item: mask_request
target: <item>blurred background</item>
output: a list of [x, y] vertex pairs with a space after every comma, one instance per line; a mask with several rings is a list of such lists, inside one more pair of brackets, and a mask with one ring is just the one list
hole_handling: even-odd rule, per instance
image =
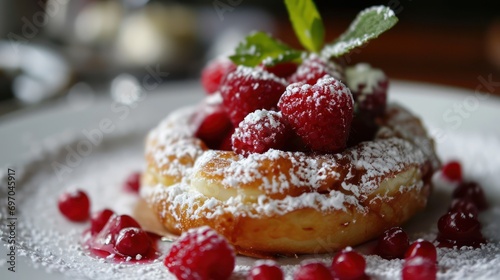
[[[100, 94], [109, 94], [125, 101], [137, 98], [141, 83], [146, 75], [161, 83], [198, 78], [205, 62], [218, 55], [231, 52], [239, 41], [251, 30], [265, 30], [294, 47], [301, 47], [294, 35], [283, 1], [257, 0], [188, 0], [182, 1], [152, 0], [1, 0], [0, 5], [0, 116], [23, 108], [36, 106], [63, 98], [78, 98]], [[400, 19], [398, 25], [380, 38], [346, 57], [347, 62], [367, 61], [385, 71], [391, 78], [434, 83], [469, 88], [472, 94], [480, 83], [479, 76], [500, 82], [500, 0], [455, 1], [407, 0], [363, 1], [317, 1], [327, 32], [327, 43], [342, 33], [360, 10], [372, 5], [381, 4], [391, 7]]]

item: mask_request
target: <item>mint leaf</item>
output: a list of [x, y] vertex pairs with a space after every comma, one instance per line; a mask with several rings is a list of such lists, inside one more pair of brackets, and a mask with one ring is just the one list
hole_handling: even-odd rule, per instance
[[393, 27], [398, 21], [398, 19], [395, 14], [390, 8], [383, 6], [375, 6], [366, 9], [360, 12], [347, 30], [336, 40], [333, 43], [326, 45], [322, 51], [322, 56], [329, 58], [334, 57], [338, 57], [349, 52], [353, 49], [361, 46]]
[[313, 1], [311, 0], [285, 0], [286, 7], [296, 35], [303, 46], [311, 52], [318, 52], [321, 48], [324, 42], [324, 27], [319, 13]]
[[262, 32], [256, 32], [247, 36], [237, 47], [234, 55], [230, 56], [230, 58], [235, 64], [253, 67], [258, 65], [262, 62], [270, 66], [283, 62], [292, 61], [298, 59], [302, 53], [301, 51], [295, 50], [271, 37], [267, 34]]

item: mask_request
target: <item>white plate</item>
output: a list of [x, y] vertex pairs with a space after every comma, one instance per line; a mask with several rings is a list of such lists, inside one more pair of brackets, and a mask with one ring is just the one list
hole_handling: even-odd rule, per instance
[[[8, 251], [5, 246], [0, 246], [0, 279], [58, 279], [81, 278], [106, 279], [169, 279], [165, 268], [159, 263], [138, 266], [104, 263], [84, 255], [77, 243], [84, 225], [72, 224], [63, 219], [57, 211], [56, 198], [61, 191], [74, 185], [87, 190], [91, 198], [94, 211], [108, 206], [120, 213], [131, 213], [137, 198], [122, 191], [121, 186], [124, 178], [132, 171], [143, 167], [142, 144], [145, 133], [169, 112], [178, 107], [194, 103], [202, 98], [201, 89], [194, 83], [167, 84], [154, 92], [148, 93], [145, 99], [132, 108], [113, 105], [109, 98], [90, 99], [85, 105], [68, 103], [64, 100], [38, 110], [20, 112], [0, 120], [0, 138], [2, 142], [2, 154], [0, 166], [12, 166], [16, 169], [17, 187], [16, 198], [18, 226], [16, 240], [19, 246], [15, 273], [8, 271], [9, 264], [3, 261]], [[463, 90], [422, 84], [395, 82], [391, 88], [390, 97], [408, 107], [421, 117], [437, 140], [439, 154], [444, 161], [455, 157], [463, 162], [466, 177], [480, 182], [485, 189], [491, 206], [481, 217], [483, 232], [491, 241], [483, 250], [440, 250], [440, 277], [444, 279], [456, 279], [475, 278], [494, 279], [500, 272], [500, 183], [500, 126], [494, 121], [500, 119], [500, 100], [489, 95]], [[435, 221], [445, 211], [451, 189], [441, 186], [436, 189], [427, 210], [410, 221], [405, 228], [413, 239], [420, 237], [434, 238], [436, 230]], [[70, 149], [85, 140], [84, 130], [96, 132], [104, 118], [114, 125], [114, 132], [103, 134], [103, 142], [97, 146], [89, 144], [87, 155], [67, 158]], [[401, 265], [400, 261], [386, 261], [374, 256], [368, 256], [368, 273], [384, 278], [398, 278]], [[326, 262], [332, 260], [327, 256], [307, 256], [300, 259], [285, 259], [280, 261], [287, 273], [291, 273], [301, 259], [316, 257]], [[234, 278], [239, 279], [254, 260], [240, 257]], [[54, 165], [56, 161], [70, 168], [56, 172]], [[0, 229], [7, 234], [5, 215], [1, 220]], [[0, 192], [3, 206], [6, 201], [5, 193]], [[5, 176], [8, 168], [3, 168], [0, 172]]]

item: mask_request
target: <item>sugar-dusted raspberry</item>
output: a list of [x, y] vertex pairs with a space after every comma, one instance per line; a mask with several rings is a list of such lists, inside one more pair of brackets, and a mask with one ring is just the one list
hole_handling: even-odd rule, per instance
[[58, 199], [58, 207], [61, 213], [68, 219], [75, 222], [80, 222], [84, 221], [88, 219], [90, 215], [90, 201], [87, 195], [84, 191], [80, 190], [74, 190], [76, 191], [65, 192], [60, 195]]
[[412, 258], [405, 260], [402, 271], [402, 280], [421, 280], [423, 279], [428, 280], [435, 280], [438, 268], [436, 262], [422, 257], [417, 256]]
[[229, 278], [235, 266], [235, 254], [233, 249], [223, 237], [209, 227], [205, 226], [196, 229], [192, 229], [182, 234], [180, 238], [173, 244], [170, 251], [164, 261], [165, 266], [179, 279], [198, 279], [203, 280], [218, 279], [223, 280]]
[[384, 72], [377, 68], [373, 68], [368, 64], [364, 63], [360, 63], [352, 67], [346, 68], [346, 81], [352, 93], [358, 107], [359, 113], [361, 115], [365, 115], [371, 119], [384, 115], [387, 101], [388, 79]]
[[448, 180], [454, 182], [461, 182], [462, 180], [462, 170], [460, 162], [456, 161], [450, 161], [443, 166], [441, 170], [444, 177]]
[[222, 85], [220, 90], [223, 100], [224, 107], [228, 113], [231, 120], [235, 127], [250, 113], [256, 110], [261, 109], [274, 110], [277, 106], [278, 100], [285, 90], [286, 85], [286, 81], [262, 69], [258, 68], [254, 69], [249, 67], [239, 66], [236, 71], [229, 73]]
[[353, 100], [349, 89], [343, 84], [334, 78], [330, 77], [325, 77], [312, 86], [304, 83], [297, 83], [289, 85], [279, 101], [278, 105], [283, 115], [294, 130], [303, 140], [305, 144], [313, 150], [319, 152], [338, 152], [345, 148], [353, 116]]
[[282, 270], [275, 261], [267, 260], [258, 260], [255, 264], [250, 271], [249, 276], [248, 274], [247, 280], [280, 280], [284, 279], [284, 275]]
[[236, 70], [236, 65], [230, 60], [226, 57], [219, 57], [209, 62], [205, 67], [202, 72], [201, 79], [202, 84], [205, 90], [209, 94], [216, 92], [219, 88], [221, 83], [227, 74], [232, 71]]
[[379, 239], [375, 250], [377, 254], [383, 258], [388, 259], [403, 258], [406, 252], [409, 247], [409, 242], [408, 235], [404, 232], [402, 228], [398, 227], [394, 227], [385, 231]]
[[263, 153], [270, 149], [284, 149], [289, 133], [290, 129], [285, 119], [280, 112], [264, 110], [256, 110], [246, 116], [244, 120], [239, 125], [232, 136], [232, 147], [235, 152], [242, 155], [247, 156], [252, 153]]
[[412, 243], [408, 249], [405, 254], [405, 259], [408, 259], [416, 257], [421, 257], [429, 260], [433, 262], [437, 262], [437, 254], [436, 247], [430, 242], [422, 239], [418, 239], [418, 240]]
[[453, 191], [453, 198], [459, 198], [468, 199], [475, 204], [478, 210], [482, 211], [488, 208], [488, 204], [483, 190], [479, 184], [475, 182], [463, 182]]
[[367, 277], [365, 273], [366, 262], [363, 256], [356, 252], [351, 249], [353, 248], [348, 247], [335, 255], [333, 259], [331, 268], [336, 279], [341, 280], [349, 280], [366, 279]]
[[295, 272], [293, 278], [295, 280], [334, 280], [333, 275], [330, 269], [324, 264], [320, 262], [306, 262], [301, 264], [301, 265]]
[[295, 73], [288, 79], [289, 83], [301, 82], [312, 85], [316, 84], [317, 81], [322, 78], [326, 75], [336, 78], [338, 80], [343, 80], [342, 68], [334, 62], [323, 59], [314, 54], [311, 55], [311, 56], [304, 60]]
[[295, 73], [299, 65], [293, 62], [284, 62], [272, 66], [268, 66], [264, 65], [262, 67], [267, 71], [281, 78], [287, 78], [291, 76], [291, 75]]

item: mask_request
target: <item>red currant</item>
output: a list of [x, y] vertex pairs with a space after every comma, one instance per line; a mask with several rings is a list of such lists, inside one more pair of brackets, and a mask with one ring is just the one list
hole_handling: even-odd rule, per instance
[[449, 212], [441, 217], [438, 222], [438, 227], [439, 233], [437, 239], [439, 246], [450, 247], [456, 246], [460, 247], [465, 246], [479, 247], [481, 243], [485, 242], [480, 230], [481, 226], [477, 218], [470, 214], [459, 212]]
[[365, 275], [366, 262], [363, 256], [349, 248], [338, 253], [333, 259], [332, 264], [332, 269], [336, 279], [343, 280], [347, 280], [362, 279]]
[[137, 255], [143, 255], [147, 253], [151, 246], [151, 240], [146, 232], [139, 228], [132, 227], [128, 227], [121, 230], [116, 238], [115, 245], [115, 250], [119, 253], [123, 255], [134, 257]]
[[293, 280], [333, 280], [333, 276], [331, 270], [322, 263], [318, 262], [314, 262], [312, 263], [307, 263], [303, 264], [295, 271]]
[[477, 218], [478, 216], [478, 211], [477, 207], [470, 199], [466, 198], [457, 198], [459, 199], [454, 199], [451, 204], [449, 211], [452, 212], [460, 212], [468, 214], [472, 214], [473, 216]]
[[435, 247], [431, 242], [424, 240], [420, 239], [411, 244], [411, 245], [405, 254], [405, 259], [407, 259], [415, 257], [421, 257], [429, 260], [433, 262], [437, 262], [437, 252]]
[[420, 257], [415, 257], [405, 260], [402, 271], [402, 280], [435, 280], [437, 272], [437, 264], [434, 262], [428, 259]]
[[61, 213], [68, 219], [72, 221], [79, 222], [84, 221], [88, 219], [90, 214], [90, 201], [87, 195], [84, 191], [78, 190], [74, 190], [76, 191], [62, 193], [59, 197], [58, 202], [58, 207]]
[[124, 186], [126, 190], [137, 193], [139, 191], [140, 185], [141, 173], [139, 172], [135, 172], [131, 174], [130, 174], [126, 181], [125, 182]]
[[453, 193], [453, 198], [464, 198], [469, 199], [476, 205], [478, 210], [480, 211], [484, 210], [488, 208], [488, 204], [485, 197], [483, 190], [479, 184], [475, 182], [464, 182], [457, 187]]
[[462, 180], [462, 171], [460, 163], [457, 161], [450, 161], [442, 167], [442, 173], [444, 177], [450, 181], [457, 182], [461, 182]]
[[376, 249], [376, 253], [383, 258], [388, 259], [403, 258], [405, 253], [409, 246], [409, 240], [407, 234], [399, 227], [394, 227], [385, 231], [379, 239]]
[[273, 261], [258, 261], [250, 271], [248, 278], [248, 280], [280, 280], [284, 279], [284, 276], [282, 271], [280, 267]]
[[94, 235], [100, 232], [104, 227], [110, 218], [114, 213], [111, 209], [105, 209], [98, 212], [92, 214], [91, 219], [91, 234]]

